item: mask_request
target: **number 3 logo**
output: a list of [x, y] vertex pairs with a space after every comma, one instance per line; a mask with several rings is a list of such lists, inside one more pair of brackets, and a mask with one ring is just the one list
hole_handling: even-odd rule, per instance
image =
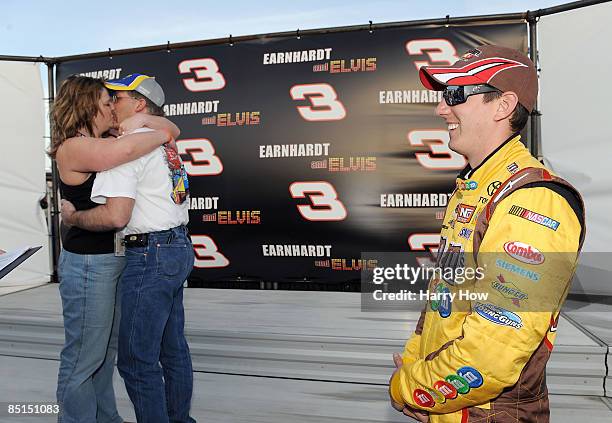
[[420, 55], [427, 54], [429, 57], [429, 61], [413, 61], [418, 71], [422, 66], [441, 65], [452, 65], [455, 61], [459, 59], [455, 47], [447, 39], [420, 39], [416, 40], [412, 40], [406, 43], [406, 49], [409, 55]]
[[297, 205], [298, 210], [304, 219], [312, 221], [340, 221], [345, 219], [347, 215], [347, 211], [343, 203], [337, 197], [338, 195], [333, 185], [328, 182], [322, 181], [314, 182], [295, 182], [290, 185], [289, 190], [293, 198], [304, 198], [308, 196], [312, 205]]
[[191, 237], [195, 255], [194, 267], [199, 268], [216, 268], [227, 267], [230, 263], [228, 259], [223, 254], [218, 251], [218, 248], [213, 239], [205, 235], [192, 235]]
[[449, 132], [442, 130], [415, 130], [408, 133], [407, 137], [411, 146], [425, 146], [425, 141], [430, 141], [427, 146], [432, 153], [415, 153], [415, 156], [420, 165], [427, 169], [438, 170], [454, 170], [463, 169], [467, 163], [464, 156], [450, 149], [449, 144]]
[[217, 175], [223, 172], [223, 165], [219, 157], [215, 153], [214, 145], [207, 139], [203, 138], [201, 139], [190, 139], [180, 140], [176, 142], [179, 154], [184, 155], [188, 154], [190, 157], [184, 160], [185, 169], [189, 176], [206, 176]]
[[331, 85], [324, 83], [318, 84], [309, 84], [295, 85], [290, 90], [290, 94], [293, 100], [305, 100], [307, 97], [312, 106], [297, 106], [297, 109], [304, 120], [311, 121], [333, 121], [343, 119], [346, 115], [346, 110], [343, 104], [337, 98], [337, 93]]
[[178, 66], [179, 72], [181, 74], [189, 74], [193, 72], [197, 78], [186, 78], [182, 81], [184, 85], [189, 91], [196, 92], [219, 90], [223, 89], [225, 87], [226, 83], [224, 76], [219, 70], [219, 66], [215, 60], [211, 58], [201, 58], [182, 61]]
[[433, 266], [436, 263], [434, 258], [438, 250], [441, 238], [439, 234], [431, 233], [414, 233], [408, 236], [408, 244], [411, 251], [429, 251], [432, 257], [417, 257], [416, 260], [419, 265], [427, 267]]

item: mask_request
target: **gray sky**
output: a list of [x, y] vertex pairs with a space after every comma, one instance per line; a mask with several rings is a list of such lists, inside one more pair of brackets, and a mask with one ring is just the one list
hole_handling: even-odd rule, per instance
[[230, 33], [235, 36], [350, 25], [367, 24], [370, 19], [375, 23], [403, 21], [450, 16], [467, 16], [535, 10], [569, 2], [565, 0], [521, 0], [517, 1], [491, 0], [381, 0], [377, 1], [351, 0], [346, 1], [330, 0], [214, 1], [199, 0], [147, 1], [84, 0], [80, 1], [2, 0], [2, 12], [0, 16], [0, 55], [59, 56], [138, 47], [174, 42], [189, 41], [227, 37]]

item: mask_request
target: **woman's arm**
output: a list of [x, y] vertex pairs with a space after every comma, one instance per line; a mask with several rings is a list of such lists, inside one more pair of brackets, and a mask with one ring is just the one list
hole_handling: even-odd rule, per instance
[[169, 132], [175, 140], [180, 134], [180, 129], [171, 121], [164, 117], [140, 113], [138, 113], [124, 120], [119, 126], [119, 133], [121, 134], [125, 133], [128, 134], [139, 128], [146, 127], [156, 130], [165, 130]]
[[134, 160], [152, 151], [173, 138], [171, 134], [164, 130], [155, 130], [153, 131], [141, 132], [124, 136], [118, 139], [106, 138], [77, 137], [66, 140], [58, 151], [57, 159], [62, 162], [63, 168], [75, 172], [96, 172], [103, 171]]

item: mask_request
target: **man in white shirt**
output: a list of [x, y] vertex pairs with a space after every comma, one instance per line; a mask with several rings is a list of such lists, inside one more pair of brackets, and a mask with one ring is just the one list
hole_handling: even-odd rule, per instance
[[[102, 205], [90, 210], [74, 212], [67, 203], [62, 206], [62, 217], [66, 223], [91, 230], [123, 229], [120, 233], [124, 238], [127, 265], [120, 282], [121, 298], [121, 319], [119, 335], [118, 369], [123, 378], [139, 422], [196, 422], [189, 414], [193, 386], [192, 363], [184, 331], [183, 284], [193, 267], [194, 251], [185, 226], [188, 222], [188, 181], [184, 168], [175, 150], [166, 145], [136, 160], [97, 174], [91, 196], [91, 200]], [[164, 92], [154, 78], [139, 74], [133, 74], [119, 80], [108, 81], [105, 86], [114, 92], [115, 112], [119, 122], [139, 114], [163, 115]], [[120, 127], [120, 131], [131, 132], [133, 128]], [[136, 131], [145, 131], [150, 129], [141, 127]]]

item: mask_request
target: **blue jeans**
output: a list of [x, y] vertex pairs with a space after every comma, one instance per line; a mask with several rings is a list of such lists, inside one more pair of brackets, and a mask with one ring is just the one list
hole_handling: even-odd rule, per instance
[[193, 267], [195, 253], [185, 228], [181, 226], [165, 231], [150, 233], [146, 247], [126, 247], [127, 265], [121, 279], [122, 315], [120, 324], [118, 365], [119, 373], [123, 377], [128, 394], [133, 404], [138, 423], [196, 422], [189, 415], [193, 384], [192, 362], [184, 330], [183, 285]]
[[66, 423], [119, 423], [123, 421], [117, 411], [112, 381], [116, 354], [120, 312], [117, 284], [121, 273], [125, 266], [125, 259], [111, 254], [87, 255], [75, 254], [62, 249], [58, 265], [59, 289], [62, 301], [65, 335], [65, 344], [61, 353], [57, 390], [57, 400], [62, 410], [57, 422]]

